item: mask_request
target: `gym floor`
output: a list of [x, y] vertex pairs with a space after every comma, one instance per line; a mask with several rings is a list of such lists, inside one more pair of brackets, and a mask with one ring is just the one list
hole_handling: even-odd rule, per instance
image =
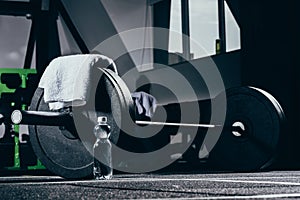
[[112, 180], [99, 181], [91, 180], [72, 181], [63, 179], [56, 176], [26, 175], [20, 176], [4, 176], [0, 177], [0, 195], [1, 199], [234, 199], [267, 199], [300, 198], [300, 171], [268, 171], [270, 172], [248, 173], [216, 173], [164, 174], [116, 174]]

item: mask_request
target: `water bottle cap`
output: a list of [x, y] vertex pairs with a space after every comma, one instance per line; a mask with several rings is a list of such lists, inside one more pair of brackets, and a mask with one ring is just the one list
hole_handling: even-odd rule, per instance
[[106, 123], [107, 121], [107, 117], [103, 116], [101, 116], [97, 118], [97, 122], [100, 123]]

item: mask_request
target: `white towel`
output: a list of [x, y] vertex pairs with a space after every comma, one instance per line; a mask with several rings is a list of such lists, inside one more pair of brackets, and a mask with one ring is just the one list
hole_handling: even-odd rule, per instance
[[46, 69], [40, 80], [39, 87], [44, 89], [44, 101], [49, 104], [50, 110], [56, 110], [68, 105], [76, 106], [85, 105], [88, 100], [89, 93], [89, 89], [91, 82], [91, 77], [92, 69], [95, 67], [107, 68], [108, 67], [117, 73], [117, 70], [113, 60], [105, 56], [97, 54], [85, 54], [83, 55], [77, 55], [65, 56], [59, 57], [51, 61], [49, 65]]

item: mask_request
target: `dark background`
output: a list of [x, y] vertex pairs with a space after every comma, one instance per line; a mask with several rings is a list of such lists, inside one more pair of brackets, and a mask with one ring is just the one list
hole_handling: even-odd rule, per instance
[[238, 1], [240, 8], [240, 20], [242, 45], [241, 56], [241, 64], [242, 80], [243, 84], [256, 86], [268, 90], [281, 104], [285, 112], [288, 122], [288, 129], [284, 132], [284, 137], [288, 143], [282, 151], [284, 159], [289, 163], [292, 162], [292, 166], [296, 168], [300, 167], [300, 157], [298, 152], [300, 152], [299, 106], [299, 47], [300, 43], [299, 34], [299, 5], [298, 1], [288, 0], [289, 1], [253, 0], [249, 1], [241, 0]]

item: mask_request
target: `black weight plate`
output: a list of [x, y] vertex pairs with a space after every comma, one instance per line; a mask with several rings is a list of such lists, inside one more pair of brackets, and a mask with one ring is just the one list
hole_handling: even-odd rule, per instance
[[[60, 130], [60, 127], [42, 126], [35, 125], [29, 127], [31, 143], [34, 151], [45, 167], [54, 173], [65, 178], [74, 179], [79, 179], [88, 177], [92, 174], [93, 158], [91, 153], [95, 138], [93, 134], [93, 129], [96, 122], [97, 116], [106, 116], [108, 119], [108, 123], [111, 127], [111, 141], [116, 144], [119, 137], [119, 129], [122, 111], [129, 108], [133, 105], [131, 100], [130, 93], [126, 90], [125, 94], [126, 98], [124, 100], [124, 91], [122, 90], [123, 82], [118, 79], [119, 77], [111, 71], [100, 69], [100, 76], [104, 73], [104, 79], [101, 78], [97, 88], [101, 90], [100, 92], [95, 90], [91, 90], [91, 95], [96, 94], [94, 98], [95, 102], [89, 103], [85, 106], [77, 108], [73, 108], [74, 121], [79, 137], [73, 136], [74, 135], [67, 130]], [[34, 95], [31, 103], [30, 110], [41, 111], [48, 111], [49, 109], [48, 104], [44, 103], [43, 93], [43, 89], [38, 88]], [[96, 98], [99, 94], [102, 98]]]
[[[31, 144], [35, 153], [40, 160], [47, 169], [56, 174], [65, 178], [77, 179], [78, 178], [84, 178], [92, 174], [92, 168], [93, 160], [91, 155], [86, 149], [79, 138], [74, 137], [70, 137], [72, 133], [67, 134], [62, 132], [59, 127], [55, 126], [43, 126], [33, 125], [29, 126], [30, 138]], [[39, 88], [38, 87], [32, 99], [30, 110], [41, 111], [49, 111], [48, 103], [47, 105], [44, 101], [43, 94], [43, 89]], [[68, 132], [67, 129], [63, 131]]]
[[[283, 111], [276, 99], [268, 93], [260, 89], [249, 87], [239, 87], [235, 88], [232, 88], [226, 91], [227, 99], [227, 108], [225, 124], [221, 135], [217, 143], [210, 154], [209, 161], [212, 165], [218, 169], [240, 171], [253, 171], [263, 169], [271, 165], [277, 153], [280, 139], [285, 119]], [[232, 131], [232, 125], [236, 122], [240, 122], [245, 126], [245, 131], [238, 131], [242, 134], [240, 136], [234, 135]]]

